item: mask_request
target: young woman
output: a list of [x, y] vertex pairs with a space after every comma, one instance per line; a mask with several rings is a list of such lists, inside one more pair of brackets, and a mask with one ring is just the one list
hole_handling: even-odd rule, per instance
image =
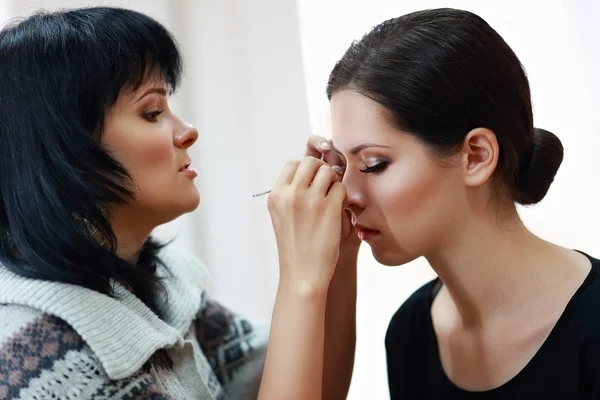
[[[180, 54], [172, 37], [159, 23], [139, 13], [117, 8], [89, 8], [37, 14], [0, 31], [0, 258], [0, 399], [257, 399], [262, 374], [268, 332], [225, 309], [205, 295], [206, 268], [193, 256], [158, 243], [149, 236], [154, 228], [196, 208], [200, 200], [188, 151], [197, 139], [198, 131], [169, 110], [169, 96], [178, 87], [182, 71]], [[352, 367], [353, 347], [353, 321], [357, 242], [340, 248], [339, 235], [334, 249], [344, 254], [335, 277], [326, 282], [307, 274], [295, 257], [308, 254], [310, 250], [281, 249], [281, 283], [276, 303], [279, 311], [273, 319], [273, 342], [266, 360], [267, 372], [259, 399], [334, 399], [346, 396]], [[305, 340], [311, 337], [333, 344], [326, 350]], [[319, 156], [317, 137], [309, 141], [309, 154]], [[330, 186], [339, 181], [331, 167], [325, 166]], [[283, 231], [277, 237], [292, 246], [296, 242]], [[344, 191], [336, 188], [339, 211], [344, 199]], [[305, 215], [307, 221], [320, 219], [322, 215]], [[316, 314], [328, 316], [317, 321], [309, 318]], [[341, 225], [341, 211], [332, 217]]]
[[[347, 191], [346, 206], [359, 237], [370, 246], [375, 258], [384, 265], [401, 265], [424, 256], [440, 277], [415, 292], [392, 318], [386, 339], [390, 391], [392, 399], [591, 399], [600, 398], [600, 261], [585, 254], [550, 243], [530, 232], [519, 218], [515, 204], [534, 205], [544, 198], [561, 163], [564, 154], [560, 140], [549, 131], [534, 128], [528, 79], [517, 57], [495, 30], [471, 12], [449, 9], [419, 11], [381, 23], [351, 45], [331, 73], [327, 89], [330, 98], [335, 149], [346, 159], [343, 181]], [[287, 200], [303, 197], [305, 192], [282, 184]], [[315, 245], [325, 238], [315, 234]], [[299, 168], [294, 180], [305, 172]]]

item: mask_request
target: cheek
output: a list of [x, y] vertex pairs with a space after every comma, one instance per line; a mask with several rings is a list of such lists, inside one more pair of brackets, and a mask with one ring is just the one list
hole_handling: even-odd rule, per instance
[[405, 162], [394, 167], [393, 165], [385, 175], [385, 182], [381, 182], [385, 187], [389, 188], [388, 193], [385, 197], [386, 205], [390, 206], [390, 211], [394, 210], [399, 213], [411, 212], [415, 211], [430, 199], [431, 193], [434, 189], [434, 185], [436, 181], [436, 176], [435, 169], [430, 165], [417, 162]]
[[385, 217], [390, 230], [399, 240], [403, 238], [418, 241], [422, 238], [426, 240], [432, 240], [431, 235], [443, 225], [444, 218], [452, 213], [453, 196], [451, 195], [455, 182], [455, 178], [451, 169], [441, 167], [430, 162], [416, 162], [406, 163], [389, 172], [378, 184], [382, 186], [378, 191], [386, 194], [379, 196], [381, 209]]
[[145, 132], [144, 138], [134, 134], [127, 137], [123, 137], [120, 141], [111, 143], [111, 148], [116, 157], [135, 178], [143, 178], [150, 170], [154, 173], [159, 170], [171, 170], [173, 166], [173, 146], [172, 141], [162, 135], [149, 132]]
[[139, 203], [144, 203], [148, 202], [153, 203], [165, 195], [165, 188], [172, 184], [176, 167], [173, 158], [172, 144], [157, 139], [145, 142], [130, 152], [128, 159], [130, 164], [127, 168], [136, 184], [136, 198]]
[[136, 166], [145, 170], [153, 169], [154, 170], [160, 169], [171, 170], [173, 166], [173, 146], [172, 141], [157, 137], [157, 138], [140, 143], [135, 151], [134, 157]]
[[165, 202], [171, 202], [173, 190], [171, 190], [177, 171], [177, 166], [174, 160], [173, 149], [172, 143], [162, 140], [157, 137], [152, 140], [147, 140], [138, 144], [130, 150], [126, 156], [126, 167], [135, 182], [135, 188], [134, 188], [136, 203], [144, 207], [149, 206], [153, 208], [158, 207]]
[[164, 191], [164, 186], [171, 183], [176, 172], [177, 164], [175, 160], [172, 137], [159, 125], [148, 124], [127, 118], [122, 118], [117, 121], [113, 121], [103, 136], [103, 142], [113, 155], [125, 168], [133, 180], [135, 187], [129, 188], [134, 191], [138, 202], [145, 202], [154, 198]]

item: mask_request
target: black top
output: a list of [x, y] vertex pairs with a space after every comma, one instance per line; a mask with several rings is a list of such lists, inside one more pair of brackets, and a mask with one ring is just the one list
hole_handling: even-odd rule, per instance
[[600, 399], [600, 261], [588, 256], [592, 262], [592, 268], [585, 280], [573, 296], [550, 334], [539, 350], [521, 372], [498, 388], [483, 392], [469, 392], [458, 387], [450, 381], [443, 370], [439, 355], [437, 342], [431, 317], [431, 305], [440, 285], [437, 279], [428, 283], [415, 292], [397, 311], [390, 322], [385, 340], [387, 357], [389, 386], [392, 400], [421, 399], [500, 399], [505, 400], [528, 399]]

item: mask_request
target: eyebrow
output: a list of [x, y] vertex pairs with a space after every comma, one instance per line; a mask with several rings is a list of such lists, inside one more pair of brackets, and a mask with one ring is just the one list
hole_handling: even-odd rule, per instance
[[[364, 143], [354, 147], [350, 150], [350, 154], [352, 155], [356, 155], [365, 150], [369, 148], [389, 148], [389, 146], [377, 145], [378, 144], [368, 143]], [[341, 155], [344, 155], [334, 146], [332, 146], [334, 151]]]
[[154, 93], [159, 94], [166, 97], [168, 93], [166, 89], [165, 88], [161, 88], [155, 87], [157, 88], [152, 88], [148, 90], [136, 100], [135, 101], [134, 103], [136, 103], [142, 100], [146, 96]]

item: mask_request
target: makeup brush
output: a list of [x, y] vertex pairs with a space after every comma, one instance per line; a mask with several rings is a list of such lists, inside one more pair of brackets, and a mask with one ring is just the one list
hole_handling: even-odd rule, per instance
[[252, 195], [252, 197], [257, 197], [267, 194], [271, 192], [271, 190], [270, 190], [263, 192]]
[[[337, 165], [332, 167], [332, 168], [339, 176], [339, 174], [344, 172], [345, 170], [345, 166], [340, 166]], [[266, 191], [252, 195], [253, 198], [262, 196], [271, 192], [271, 190], [267, 190], [269, 191]]]

